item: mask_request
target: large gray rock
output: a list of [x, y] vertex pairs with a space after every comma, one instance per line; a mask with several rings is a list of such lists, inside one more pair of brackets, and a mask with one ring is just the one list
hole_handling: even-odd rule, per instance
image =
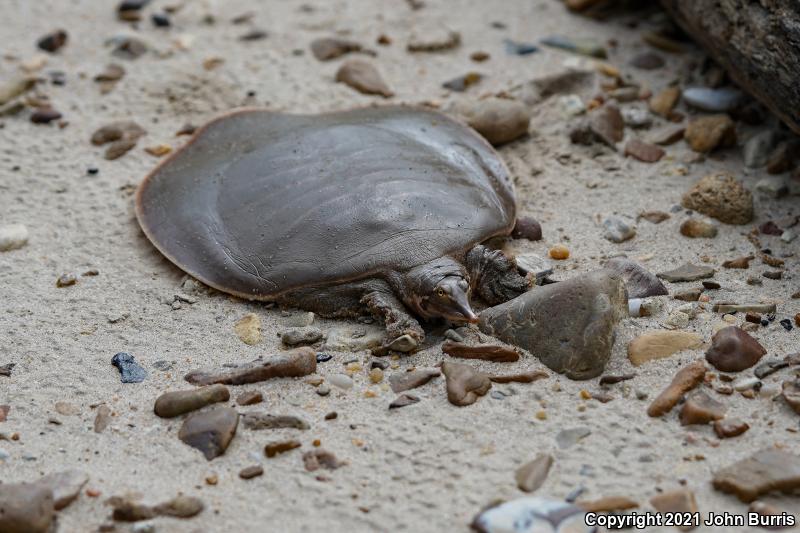
[[43, 485], [34, 483], [27, 484], [23, 483], [13, 484], [0, 484], [0, 530], [4, 533], [44, 533], [50, 530], [54, 515], [54, 499], [52, 489]]
[[615, 336], [615, 324], [628, 313], [627, 294], [622, 278], [610, 270], [602, 269], [554, 284], [537, 287], [506, 303], [487, 309], [481, 313], [479, 327], [485, 333], [530, 351], [551, 369], [573, 379], [588, 379], [601, 375], [610, 356]]

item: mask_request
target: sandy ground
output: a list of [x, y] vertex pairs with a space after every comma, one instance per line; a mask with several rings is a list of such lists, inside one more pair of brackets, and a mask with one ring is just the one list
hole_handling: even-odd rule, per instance
[[[556, 462], [539, 494], [562, 498], [582, 486], [584, 499], [623, 494], [645, 503], [659, 490], [694, 489], [701, 512], [745, 512], [745, 504], [711, 489], [711, 472], [777, 442], [798, 453], [798, 417], [779, 401], [725, 397], [730, 412], [749, 422], [752, 429], [739, 438], [717, 442], [710, 427], [680, 427], [675, 411], [662, 419], [649, 418], [635, 391], [655, 395], [681, 365], [703, 356], [698, 349], [636, 368], [636, 379], [611, 389], [614, 402], [581, 401], [579, 389], [599, 390], [597, 379], [578, 383], [556, 375], [533, 384], [495, 385], [494, 389], [513, 394], [500, 401], [487, 396], [466, 409], [448, 404], [442, 378], [418, 389], [420, 404], [388, 412], [393, 394], [356, 373], [354, 389], [321, 398], [302, 380], [278, 380], [235, 389], [261, 390], [266, 403], [239, 410], [299, 414], [311, 423], [311, 430], [239, 431], [225, 455], [210, 462], [177, 439], [180, 420], [161, 420], [152, 413], [153, 400], [163, 391], [187, 388], [181, 377], [191, 369], [245, 361], [282, 350], [275, 333], [287, 322], [286, 312], [201, 290], [197, 303], [174, 310], [169, 306], [185, 275], [160, 256], [141, 233], [133, 214], [133, 188], [158, 161], [142, 148], [163, 143], [178, 146], [188, 138], [174, 135], [184, 123], [200, 124], [220, 112], [246, 104], [303, 114], [376, 102], [332, 80], [341, 60], [321, 64], [308, 51], [313, 38], [342, 34], [378, 49], [376, 63], [395, 93], [394, 102], [455, 101], [440, 84], [471, 69], [488, 75], [469, 95], [496, 93], [564, 69], [576, 56], [550, 49], [525, 57], [506, 55], [503, 38], [534, 42], [551, 33], [619, 42], [609, 61], [625, 69], [630, 56], [647, 48], [624, 20], [600, 23], [569, 15], [555, 1], [429, 1], [417, 12], [401, 1], [342, 0], [309, 2], [279, 1], [212, 0], [185, 2], [169, 30], [155, 29], [147, 19], [136, 28], [116, 20], [112, 5], [99, 0], [4, 0], [0, 80], [18, 73], [20, 62], [36, 55], [35, 39], [59, 26], [69, 30], [70, 42], [40, 72], [64, 71], [66, 86], [41, 85], [69, 125], [34, 126], [24, 115], [0, 120], [0, 224], [24, 223], [32, 233], [27, 247], [0, 255], [0, 363], [17, 363], [11, 378], [0, 377], [0, 402], [13, 406], [0, 432], [20, 435], [19, 441], [0, 441], [9, 458], [0, 464], [2, 482], [24, 481], [67, 468], [86, 469], [100, 497], [82, 496], [58, 516], [59, 532], [90, 532], [109, 519], [108, 496], [133, 493], [154, 504], [182, 492], [202, 498], [207, 509], [193, 520], [155, 519], [157, 531], [466, 531], [473, 516], [491, 500], [519, 497], [513, 470], [539, 453], [552, 453]], [[744, 173], [738, 148], [704, 159], [693, 158], [684, 144], [673, 146], [658, 164], [643, 164], [604, 149], [571, 146], [565, 117], [550, 100], [535, 107], [530, 136], [499, 149], [517, 181], [520, 211], [541, 221], [546, 238], [538, 243], [513, 243], [517, 250], [545, 254], [549, 246], [562, 241], [572, 250], [572, 258], [556, 265], [556, 280], [597, 268], [605, 257], [625, 252], [655, 272], [706, 256], [711, 265], [751, 252], [744, 227], [721, 225], [717, 238], [689, 240], [678, 233], [683, 212], [658, 226], [641, 220], [634, 240], [618, 245], [604, 240], [596, 217], [616, 213], [632, 220], [643, 209], [669, 210], [692, 183], [709, 172], [728, 168], [752, 188], [761, 172]], [[749, 271], [720, 270], [716, 278], [724, 287], [713, 299], [778, 303], [779, 319], [800, 312], [795, 256], [790, 256], [785, 279], [749, 287], [744, 279], [767, 268], [754, 262]], [[266, 441], [298, 437], [309, 450], [314, 439], [350, 463], [321, 482], [304, 469], [298, 451], [267, 460], [261, 451]], [[101, 96], [93, 78], [112, 58], [103, 41], [118, 34], [137, 35], [155, 50], [135, 61], [121, 61], [128, 74], [110, 94]], [[118, 118], [135, 120], [148, 131], [135, 150], [117, 161], [106, 161], [88, 139], [95, 129]], [[409, 35], [423, 26], [442, 24], [461, 32], [464, 44], [453, 52], [411, 55], [404, 50]], [[624, 347], [639, 333], [660, 327], [667, 313], [651, 318], [626, 320], [621, 324], [608, 373], [632, 372]], [[702, 55], [667, 56], [667, 68], [633, 74], [657, 90], [682, 77]], [[755, 334], [773, 357], [798, 350], [797, 331], [785, 332], [777, 322]], [[151, 374], [142, 384], [122, 384], [109, 359], [119, 351], [131, 352]], [[257, 346], [244, 345], [233, 332], [233, 322], [251, 311], [261, 317], [265, 340]], [[756, 197], [756, 223], [800, 212], [797, 201]], [[396, 362], [399, 368], [433, 366], [444, 357], [437, 345]], [[588, 427], [592, 434], [568, 449], [559, 449], [554, 439], [559, 430]], [[113, 424], [101, 434], [93, 433], [94, 405], [103, 402], [113, 408]], [[709, 339], [718, 317], [708, 311], [695, 318], [688, 328]], [[480, 368], [511, 370], [545, 368], [530, 354], [516, 364], [478, 364]], [[55, 288], [58, 275], [98, 268], [97, 277], [82, 277], [73, 287]], [[369, 356], [340, 354], [317, 369], [321, 376], [343, 370], [342, 362]], [[239, 469], [261, 461], [266, 474], [249, 482], [237, 478]], [[765, 500], [787, 510], [800, 508], [798, 497], [771, 496]], [[77, 416], [58, 415], [53, 406], [64, 399], [81, 407]], [[252, 27], [269, 31], [268, 39], [251, 42], [237, 40]], [[764, 236], [776, 256], [790, 254], [795, 246]], [[475, 65], [468, 56], [479, 49], [492, 55], [489, 61]], [[205, 71], [202, 62], [215, 56], [225, 60], [216, 70]], [[251, 10], [252, 22], [234, 26], [229, 19]], [[393, 38], [389, 47], [372, 46], [381, 33]], [[316, 325], [326, 331], [342, 323], [318, 319]], [[171, 371], [156, 370], [155, 361], [174, 361]], [[780, 383], [785, 372], [765, 379], [768, 384]], [[666, 310], [682, 304], [663, 297]], [[331, 410], [340, 414], [333, 422], [322, 418]], [[212, 487], [203, 480], [213, 474], [220, 480]], [[493, 20], [506, 23], [506, 30], [490, 27]], [[543, 422], [533, 416], [542, 408], [548, 415]], [[168, 4], [155, 0], [147, 13]], [[186, 51], [174, 45], [182, 35]]]

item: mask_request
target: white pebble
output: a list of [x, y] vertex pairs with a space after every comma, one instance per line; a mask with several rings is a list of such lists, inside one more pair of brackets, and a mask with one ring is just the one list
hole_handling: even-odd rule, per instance
[[353, 387], [353, 383], [352, 379], [348, 376], [343, 374], [334, 374], [327, 377], [327, 381], [331, 384], [339, 388], [344, 389], [349, 389]]
[[27, 228], [21, 224], [12, 224], [10, 225], [0, 226], [0, 251], [9, 251], [23, 247], [28, 242], [29, 234]]

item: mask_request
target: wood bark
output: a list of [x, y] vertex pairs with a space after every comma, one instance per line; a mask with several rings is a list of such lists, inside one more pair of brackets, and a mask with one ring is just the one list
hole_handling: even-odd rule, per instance
[[726, 70], [734, 81], [768, 107], [796, 132], [800, 134], [800, 0], [661, 0], [663, 4], [680, 26], [701, 45]]

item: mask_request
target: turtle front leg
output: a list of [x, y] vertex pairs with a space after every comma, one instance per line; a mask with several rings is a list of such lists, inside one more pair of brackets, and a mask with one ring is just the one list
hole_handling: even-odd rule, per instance
[[388, 288], [384, 290], [373, 290], [365, 294], [361, 299], [361, 303], [367, 306], [370, 311], [375, 317], [384, 320], [388, 336], [383, 348], [387, 350], [406, 352], [414, 351], [423, 340], [425, 335], [424, 331], [416, 319], [407, 312], [404, 305]]
[[501, 250], [494, 250], [482, 245], [477, 245], [466, 254], [466, 267], [469, 274], [472, 289], [489, 305], [496, 305], [512, 299], [527, 291], [530, 287], [529, 281], [518, 272], [515, 260], [506, 256]]

